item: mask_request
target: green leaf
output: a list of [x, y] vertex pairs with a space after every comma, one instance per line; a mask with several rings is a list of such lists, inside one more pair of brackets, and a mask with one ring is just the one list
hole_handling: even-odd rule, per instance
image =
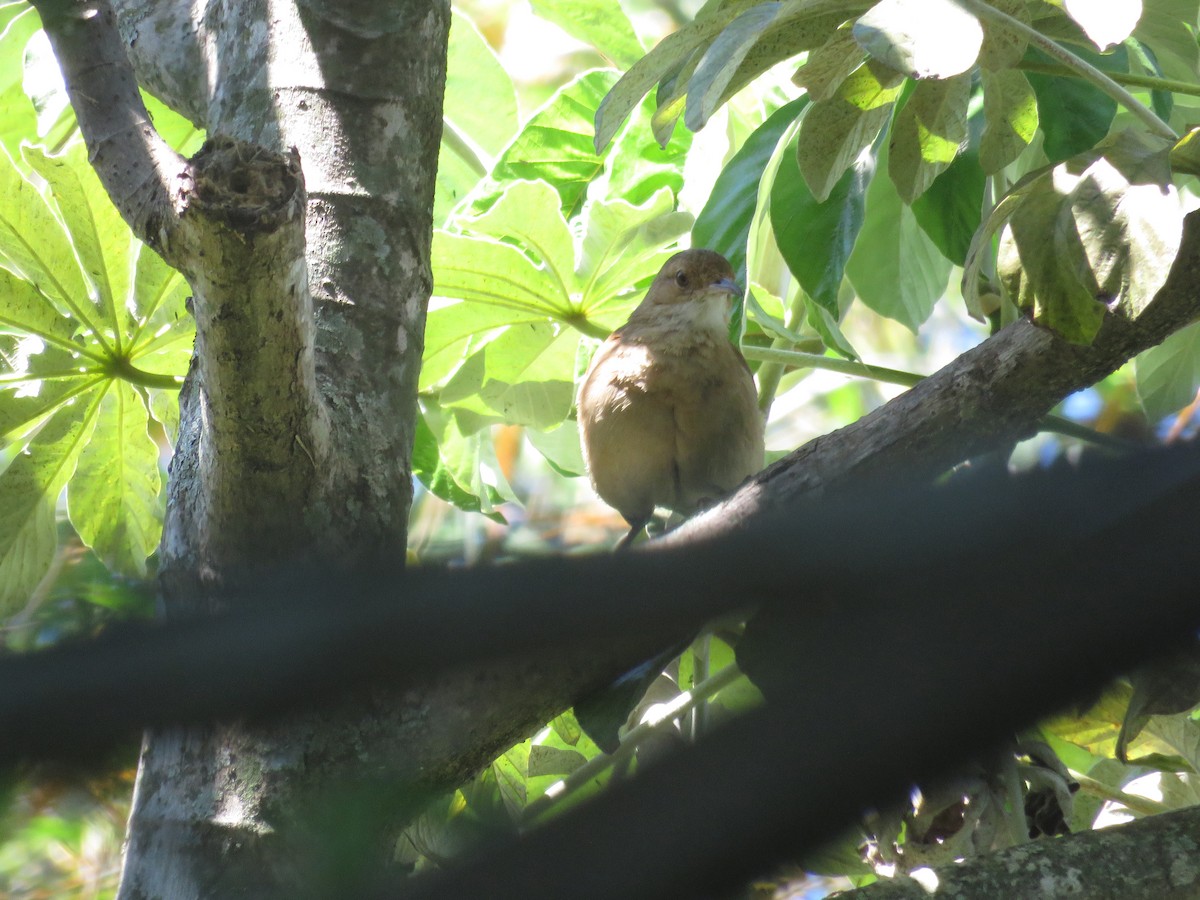
[[583, 461], [576, 420], [572, 418], [567, 420], [557, 428], [546, 431], [528, 429], [525, 436], [559, 474], [569, 477], [580, 476], [586, 474], [586, 467]]
[[547, 181], [559, 192], [563, 211], [568, 214], [578, 209], [589, 184], [603, 169], [604, 155], [593, 150], [592, 122], [601, 101], [617, 79], [617, 72], [605, 69], [584, 73], [562, 88], [532, 116], [510, 146], [504, 151], [493, 170], [492, 179], [497, 182], [522, 179]]
[[969, 149], [957, 155], [953, 163], [934, 180], [927, 191], [910, 206], [920, 226], [946, 258], [957, 265], [964, 267], [973, 237], [981, 224], [984, 192], [986, 178], [979, 162], [979, 154]]
[[735, 19], [721, 32], [704, 53], [688, 83], [685, 123], [690, 130], [699, 131], [723, 100], [725, 90], [736, 74], [741, 63], [762, 34], [775, 20], [780, 10], [780, 3], [763, 3], [744, 12]]
[[729, 259], [741, 283], [745, 283], [747, 245], [765, 169], [784, 133], [809, 103], [807, 97], [801, 97], [780, 108], [755, 130], [721, 172], [704, 207], [697, 218], [692, 230], [692, 246], [716, 250]]
[[745, 4], [733, 3], [717, 9], [710, 15], [705, 15], [703, 10], [696, 20], [670, 34], [631, 67], [610, 90], [598, 107], [595, 115], [594, 146], [597, 153], [602, 152], [616, 134], [622, 123], [654, 85], [682, 67], [698, 48], [712, 39], [731, 21], [738, 15]]
[[965, 72], [976, 62], [983, 40], [983, 30], [978, 20], [951, 0], [883, 0], [856, 21], [853, 29], [854, 37], [866, 51], [892, 68], [913, 78], [945, 78]]
[[142, 98], [156, 130], [165, 142], [182, 155], [189, 157], [200, 149], [206, 137], [204, 129], [198, 127], [174, 110], [164, 104], [152, 95], [142, 91]]
[[535, 14], [557, 25], [573, 37], [594, 47], [620, 68], [627, 69], [643, 57], [644, 50], [628, 17], [617, 0], [531, 0], [531, 6]]
[[892, 126], [889, 148], [889, 174], [901, 198], [909, 204], [922, 195], [933, 181], [956, 157], [967, 133], [967, 108], [971, 93], [971, 75], [961, 75], [941, 80], [920, 81], [897, 114]]
[[793, 78], [793, 82], [806, 90], [811, 100], [822, 101], [831, 98], [835, 91], [863, 62], [864, 54], [854, 38], [852, 29], [843, 27], [839, 29], [820, 47], [809, 53], [805, 64], [798, 69]]
[[185, 307], [191, 288], [182, 276], [163, 261], [154, 250], [139, 243], [136, 247], [137, 258], [135, 266], [132, 302], [132, 313], [136, 326], [130, 340], [130, 355], [134, 359], [151, 352], [167, 340], [177, 338], [188, 343], [194, 336], [194, 320]]
[[[1040, 126], [1044, 135], [1043, 149], [1051, 162], [1059, 162], [1091, 148], [1107, 135], [1117, 108], [1116, 101], [1083, 79], [1029, 73], [1027, 77], [1037, 96]], [[1121, 47], [1104, 57], [1075, 47], [1073, 52], [1100, 69], [1125, 73], [1128, 69], [1127, 52]], [[1031, 47], [1028, 54], [1036, 61], [1047, 62], [1048, 57]]]
[[[1166, 78], [1165, 74], [1158, 62], [1153, 50], [1135, 38], [1127, 40], [1126, 45], [1133, 57], [1149, 75], [1159, 78]], [[1164, 121], [1169, 121], [1174, 107], [1174, 95], [1169, 91], [1165, 90], [1151, 89], [1151, 96], [1152, 107], [1156, 115]]]
[[1095, 336], [1107, 308], [1131, 320], [1138, 317], [1165, 281], [1178, 250], [1182, 232], [1182, 212], [1176, 191], [1169, 183], [1169, 143], [1129, 129], [1112, 137], [1092, 152], [1054, 168], [1025, 184], [1009, 204], [1012, 210], [1008, 229], [1001, 238], [998, 270], [1007, 292], [1020, 308], [1033, 311], [1034, 320], [1075, 342], [1087, 343]]
[[1082, 284], [1063, 257], [1064, 253], [1081, 254], [1080, 248], [1068, 240], [1069, 232], [1059, 221], [1070, 205], [1065, 192], [1073, 183], [1059, 187], [1047, 176], [1039, 181], [1038, 187], [1027, 194], [1016, 207], [1001, 238], [997, 262], [997, 272], [1007, 294], [1020, 309], [1032, 311], [1034, 321], [1073, 342], [1085, 344], [1091, 341], [1099, 329], [1106, 311], [1105, 305]]
[[605, 167], [608, 178], [607, 197], [620, 198], [636, 205], [643, 203], [664, 186], [676, 196], [683, 187], [683, 172], [693, 135], [685, 130], [663, 145], [656, 140], [651, 127], [654, 111], [653, 102], [648, 99], [640, 107], [626, 129], [621, 132], [606, 158]]
[[892, 107], [901, 90], [903, 77], [870, 59], [843, 81], [834, 95], [829, 99], [813, 104], [802, 120], [797, 148], [799, 168], [812, 193], [818, 201], [825, 200], [846, 171], [868, 145], [872, 143], [891, 114]]
[[440, 148], [434, 210], [434, 222], [442, 222], [451, 208], [474, 187], [492, 166], [494, 158], [512, 141], [519, 125], [516, 93], [512, 81], [486, 40], [478, 31], [472, 21], [457, 10], [452, 10], [447, 59], [447, 75], [443, 113], [444, 133]]
[[96, 332], [103, 332], [104, 313], [95, 306], [89, 294], [67, 234], [54, 216], [43, 197], [21, 173], [6, 152], [0, 151], [0, 260], [4, 260], [49, 298], [71, 312], [77, 318], [77, 326]]
[[61, 313], [45, 295], [29, 282], [5, 270], [0, 268], [0, 327], [12, 328], [25, 333], [36, 335], [61, 347], [70, 347], [74, 345], [75, 323]]
[[8, 615], [25, 602], [51, 564], [56, 549], [55, 506], [59, 494], [74, 470], [78, 457], [92, 430], [101, 390], [97, 390], [75, 399], [73, 404], [61, 408], [40, 430], [0, 476], [0, 616]]
[[618, 302], [633, 290], [647, 285], [674, 251], [677, 240], [688, 232], [694, 222], [688, 213], [674, 212], [674, 199], [669, 189], [663, 188], [642, 204], [635, 205], [619, 199], [603, 202], [591, 202], [586, 209], [585, 224], [577, 275], [581, 290], [580, 304], [589, 321], [597, 323], [608, 331], [622, 323], [630, 305]]
[[[806, 293], [836, 318], [838, 314], [838, 295], [846, 265], [862, 227], [866, 191], [874, 173], [876, 161], [873, 153], [863, 153], [832, 187], [822, 202], [809, 189], [801, 173], [794, 153], [785, 152], [771, 189], [770, 216], [780, 253]], [[802, 143], [805, 129], [803, 123], [796, 138]], [[813, 106], [804, 114], [809, 117], [817, 107]]]
[[985, 69], [982, 73], [986, 127], [981, 138], [978, 161], [986, 174], [993, 175], [1016, 160], [1034, 138], [1039, 124], [1038, 103], [1033, 87], [1023, 72], [1013, 69], [990, 71]]
[[37, 118], [36, 111], [26, 95], [23, 87], [25, 50], [30, 38], [41, 26], [39, 17], [28, 3], [14, 2], [0, 8], [0, 140], [9, 153], [18, 154], [21, 140], [37, 138]]
[[131, 325], [125, 304], [130, 288], [130, 259], [134, 238], [88, 162], [84, 145], [77, 142], [69, 151], [52, 157], [37, 147], [25, 147], [24, 154], [25, 161], [47, 181], [53, 199], [71, 236], [71, 241], [89, 279], [99, 298], [99, 305], [107, 336], [112, 338], [114, 350], [118, 355], [123, 352], [124, 339]]
[[476, 301], [525, 313], [535, 313], [545, 317], [568, 318], [571, 314], [569, 297], [562, 289], [562, 282], [551, 273], [538, 267], [531, 259], [514, 246], [486, 238], [452, 234], [437, 230], [433, 237], [434, 294], [439, 296]]
[[483, 152], [493, 157], [501, 153], [518, 132], [519, 120], [516, 92], [511, 79], [489, 44], [469, 18], [457, 10], [453, 10], [448, 45], [446, 91], [443, 115], [474, 142]]
[[[479, 512], [498, 522], [504, 522], [503, 517], [494, 511], [494, 506], [503, 499], [496, 491], [484, 487], [480, 494], [472, 493], [459, 478], [462, 471], [466, 470], [468, 485], [478, 469], [478, 459], [467, 453], [464, 461], [463, 446], [478, 443], [478, 436], [463, 437], [452, 417], [437, 410], [426, 410], [418, 419], [414, 440], [413, 463], [413, 475], [434, 495], [465, 511]], [[442, 433], [441, 442], [429, 424], [430, 415], [437, 422]], [[447, 461], [442, 458], [442, 442], [447, 446]]]
[[1142, 14], [1142, 0], [1074, 0], [1063, 0], [1063, 9], [1078, 24], [1093, 43], [1102, 51], [1122, 42], [1132, 33]]
[[[981, 20], [984, 36], [978, 60], [980, 67], [986, 72], [999, 72], [1016, 67], [1026, 52], [1027, 42], [1024, 37], [1003, 24], [988, 20]], [[1024, 23], [1029, 24], [1028, 0], [990, 0], [990, 6]]]
[[558, 209], [558, 196], [553, 186], [543, 181], [517, 181], [509, 186], [498, 202], [485, 214], [468, 221], [460, 220], [459, 225], [464, 229], [508, 242], [515, 242], [528, 251], [554, 281], [555, 293], [566, 300], [556, 303], [556, 310], [560, 315], [570, 312], [570, 296], [576, 291], [574, 272], [574, 244], [570, 229]]
[[1152, 51], [1166, 78], [1191, 82], [1195, 80], [1200, 66], [1200, 47], [1196, 39], [1197, 22], [1200, 11], [1200, 0], [1143, 0], [1143, 12], [1132, 35]]
[[866, 195], [866, 214], [855, 249], [845, 264], [846, 274], [862, 302], [879, 314], [898, 321], [915, 333], [931, 314], [934, 306], [946, 290], [951, 265], [920, 227], [913, 211], [905, 205], [892, 182], [885, 178], [874, 178]]
[[112, 570], [137, 577], [145, 577], [147, 558], [157, 546], [161, 532], [159, 449], [147, 432], [148, 411], [141, 397], [133, 387], [124, 381], [112, 381], [104, 394], [91, 438], [80, 454], [76, 471], [68, 489], [68, 505], [71, 521], [82, 539]]

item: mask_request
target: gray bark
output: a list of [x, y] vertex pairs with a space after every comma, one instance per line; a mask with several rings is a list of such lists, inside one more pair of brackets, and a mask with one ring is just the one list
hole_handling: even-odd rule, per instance
[[[934, 870], [938, 889], [932, 892], [911, 877], [882, 880], [870, 886], [837, 895], [845, 900], [924, 900], [930, 897], [952, 897], [958, 900], [991, 900], [1002, 897], [1019, 897], [1025, 899], [1073, 897], [1079, 900], [1128, 900], [1132, 898], [1200, 898], [1200, 808], [1188, 808], [1100, 830], [1037, 841]], [[785, 891], [775, 893], [780, 900], [791, 895]]]
[[[239, 155], [248, 144], [265, 148], [266, 209], [245, 195], [230, 208], [197, 213], [176, 189], [205, 177], [239, 195], [243, 166], [201, 168], [164, 153], [143, 113], [124, 133], [127, 146], [96, 158], [102, 178], [135, 230], [189, 276], [196, 295], [198, 357], [181, 398], [181, 433], [173, 466], [162, 558], [167, 614], [206, 608], [208, 586], [236, 579], [239, 570], [316, 557], [352, 566], [402, 558], [409, 502], [416, 385], [430, 285], [429, 244], [449, 9], [447, 0], [329, 5], [275, 0], [182, 4], [121, 0], [123, 44], [132, 51], [139, 78], [222, 140], [209, 152]], [[394, 696], [382, 690], [337, 709], [253, 729], [236, 724], [150, 733], [146, 739], [130, 831], [121, 897], [296, 897], [328, 887], [313, 876], [331, 834], [345, 829], [333, 810], [339, 785], [370, 790], [403, 782], [429, 791], [453, 785], [643, 651], [625, 646], [580, 656], [492, 665]], [[890, 471], [926, 476], [1028, 433], [1054, 402], [1101, 377], [1196, 316], [1200, 229], [1192, 221], [1169, 285], [1136, 324], [1110, 319], [1094, 348], [1077, 348], [1024, 322], [1011, 327], [873, 415], [803, 448], [758, 476], [729, 501], [669, 539], [720, 532], [819, 489]], [[99, 78], [122, 76], [122, 62], [112, 53], [103, 69], [74, 67], [93, 87], [76, 93], [75, 103], [90, 143], [120, 110], [97, 111], [92, 132], [82, 111]], [[73, 28], [105, 26], [104, 15], [65, 24], [57, 50], [68, 74], [90, 46], [113, 49], [112, 39], [69, 39]], [[290, 147], [297, 147], [305, 184], [285, 191]], [[42, 14], [98, 8], [108, 4], [41, 0]], [[363, 855], [386, 856], [385, 842], [351, 845]], [[411, 813], [417, 793], [397, 797], [397, 814]]]

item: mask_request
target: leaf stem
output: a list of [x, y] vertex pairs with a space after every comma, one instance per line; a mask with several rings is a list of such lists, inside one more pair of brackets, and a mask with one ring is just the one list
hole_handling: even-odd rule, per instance
[[[1119, 84], [1134, 86], [1192, 96], [1200, 96], [1200, 84], [1186, 82], [1133, 73], [1121, 73], [1113, 72], [1107, 74], [1111, 79]], [[1066, 66], [1053, 63], [1047, 63], [1034, 60], [1023, 60], [1017, 65], [1020, 70], [1056, 76], [1080, 77], [1078, 72]]]
[[1082, 773], [1069, 769], [1069, 777], [1078, 783], [1083, 791], [1101, 799], [1119, 803], [1138, 815], [1154, 815], [1171, 811], [1171, 807], [1149, 798], [1129, 794], [1117, 788], [1111, 787]]
[[1109, 76], [1021, 21], [995, 8], [983, 0], [953, 0], [960, 7], [977, 16], [995, 23], [1020, 36], [1050, 56], [1088, 80], [1127, 109], [1154, 133], [1177, 142], [1179, 138], [1172, 128]]
[[[746, 358], [793, 367], [811, 367], [906, 387], [913, 387], [927, 376], [813, 353], [743, 344], [742, 351]], [[1094, 430], [1058, 415], [1046, 415], [1038, 424], [1039, 431], [1058, 434], [1074, 438], [1117, 451], [1128, 451], [1134, 448], [1134, 444]]]
[[143, 387], [170, 390], [179, 390], [182, 385], [182, 377], [149, 372], [137, 368], [127, 359], [122, 357], [110, 360], [106, 368], [106, 373], [113, 377], [121, 379], [131, 384]]

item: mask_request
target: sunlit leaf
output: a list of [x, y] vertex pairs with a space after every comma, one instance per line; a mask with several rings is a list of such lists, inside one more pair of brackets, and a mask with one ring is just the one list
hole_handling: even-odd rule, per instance
[[1037, 97], [1024, 73], [1014, 69], [995, 71], [984, 70], [982, 74], [986, 126], [980, 141], [979, 162], [984, 172], [991, 176], [1013, 162], [1033, 140], [1039, 124]]
[[57, 542], [54, 509], [59, 494], [73, 472], [80, 453], [93, 429], [100, 392], [95, 390], [61, 409], [49, 420], [0, 476], [0, 616], [7, 615], [24, 603], [52, 562]]
[[112, 570], [139, 577], [145, 577], [147, 558], [157, 545], [161, 531], [159, 449], [147, 432], [148, 411], [141, 397], [132, 386], [121, 380], [111, 382], [101, 401], [92, 438], [80, 453], [76, 472], [68, 490], [68, 506], [72, 523], [83, 540]]
[[492, 171], [492, 178], [499, 183], [519, 179], [547, 181], [559, 192], [563, 211], [569, 214], [578, 209], [588, 185], [603, 169], [604, 155], [593, 149], [593, 121], [597, 108], [618, 77], [615, 71], [604, 69], [584, 73], [563, 87], [529, 119], [513, 142], [502, 154]]
[[726, 7], [714, 10], [711, 15], [703, 15], [667, 36], [624, 74], [603, 99], [595, 113], [594, 147], [597, 153], [602, 152], [612, 139], [626, 118], [656, 84], [682, 66], [698, 48], [714, 38], [741, 11], [742, 5], [732, 4]]
[[978, 20], [951, 0], [882, 0], [855, 22], [853, 32], [858, 43], [873, 56], [897, 71], [915, 78], [945, 78], [965, 72], [976, 62], [983, 39], [983, 30]]
[[967, 108], [971, 91], [971, 80], [969, 74], [941, 80], [927, 80], [919, 82], [895, 117], [890, 134], [889, 151], [889, 174], [901, 198], [909, 205], [922, 194], [932, 182], [956, 157], [967, 133]]
[[103, 333], [104, 311], [96, 307], [87, 288], [68, 237], [42, 196], [20, 172], [6, 152], [0, 151], [0, 261], [5, 261], [38, 288], [40, 292], [76, 316], [78, 326]]
[[125, 304], [130, 284], [130, 262], [134, 239], [87, 160], [87, 151], [82, 143], [76, 143], [68, 152], [51, 157], [37, 147], [25, 147], [24, 157], [28, 164], [45, 179], [71, 236], [71, 241], [99, 298], [101, 314], [117, 348], [122, 348], [124, 339], [131, 325]]
[[531, 6], [535, 14], [556, 24], [573, 37], [593, 46], [611, 61], [622, 68], [627, 69], [638, 61], [645, 53], [628, 17], [617, 0], [531, 0]]
[[800, 171], [817, 201], [827, 198], [848, 167], [873, 140], [891, 115], [892, 107], [901, 90], [903, 76], [873, 61], [868, 61], [843, 81], [833, 96], [815, 104], [806, 112], [802, 122], [797, 146]]
[[722, 100], [724, 92], [747, 54], [761, 35], [780, 13], [780, 3], [764, 3], [743, 13], [727, 26], [705, 51], [688, 83], [685, 121], [689, 129], [696, 131], [702, 128]]
[[863, 62], [864, 53], [856, 41], [850, 28], [840, 28], [822, 46], [810, 52], [804, 65], [799, 68], [792, 79], [795, 84], [806, 89], [813, 102], [829, 99], [835, 91]]
[[1133, 131], [1120, 132], [1098, 149], [1105, 155], [1087, 154], [1039, 177], [1017, 203], [1002, 241], [998, 268], [1006, 289], [1022, 309], [1031, 310], [1036, 321], [1077, 342], [1088, 343], [1098, 330], [1106, 309], [1135, 320], [1162, 286], [1177, 253], [1182, 233], [1182, 210], [1174, 188], [1169, 184], [1168, 143]]
[[1142, 14], [1142, 0], [1063, 0], [1063, 7], [1099, 49], [1104, 50], [1125, 40], [1132, 33]]

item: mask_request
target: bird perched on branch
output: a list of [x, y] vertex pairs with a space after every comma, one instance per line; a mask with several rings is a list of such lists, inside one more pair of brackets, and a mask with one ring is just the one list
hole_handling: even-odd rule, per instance
[[632, 528], [617, 547], [629, 545], [660, 506], [687, 515], [730, 492], [763, 465], [764, 437], [753, 378], [743, 355], [728, 339], [730, 304], [740, 294], [730, 262], [716, 252], [694, 248], [676, 254], [666, 262], [626, 324], [614, 332], [595, 353], [578, 395], [578, 412], [584, 458], [598, 495], [622, 514]]

